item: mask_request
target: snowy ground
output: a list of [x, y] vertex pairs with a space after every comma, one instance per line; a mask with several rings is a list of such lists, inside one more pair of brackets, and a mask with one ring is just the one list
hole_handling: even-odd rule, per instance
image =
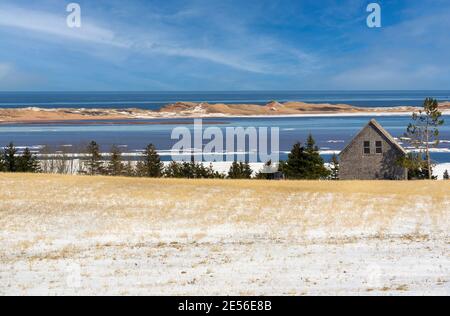
[[450, 173], [450, 163], [443, 163], [445, 164], [440, 164], [436, 165], [433, 169], [433, 174], [439, 177], [437, 178], [440, 180], [444, 179], [443, 178], [443, 176], [446, 170]]
[[[0, 294], [76, 294], [98, 295], [102, 294], [271, 295], [345, 295], [349, 294], [374, 295], [450, 294], [450, 255], [449, 248], [450, 182], [279, 182], [215, 180], [166, 180], [36, 175], [0, 175]], [[433, 192], [432, 196], [424, 197], [422, 192]]]

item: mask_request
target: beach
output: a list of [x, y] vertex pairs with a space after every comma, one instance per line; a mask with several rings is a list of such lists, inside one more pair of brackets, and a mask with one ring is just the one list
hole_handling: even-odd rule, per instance
[[[346, 104], [322, 104], [299, 102], [289, 102], [281, 103], [273, 101], [265, 105], [249, 104], [218, 104], [183, 102], [178, 102], [166, 105], [157, 110], [150, 110], [134, 108], [124, 109], [68, 108], [40, 108], [36, 107], [20, 108], [0, 108], [0, 124], [13, 123], [23, 123], [28, 124], [36, 123], [72, 121], [85, 121], [130, 120], [137, 120], [128, 124], [139, 124], [138, 119], [169, 119], [192, 118], [216, 118], [239, 117], [312, 117], [367, 116], [410, 115], [421, 108], [410, 106], [388, 107], [359, 107]], [[440, 109], [443, 114], [450, 114], [450, 102], [440, 103]]]

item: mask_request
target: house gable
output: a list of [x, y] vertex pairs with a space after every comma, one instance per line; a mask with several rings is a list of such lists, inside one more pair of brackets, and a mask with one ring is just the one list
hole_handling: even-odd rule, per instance
[[365, 127], [356, 134], [348, 145], [343, 149], [339, 155], [339, 156], [343, 156], [351, 147], [355, 145], [355, 143], [366, 130], [370, 128], [374, 130], [380, 134], [389, 144], [399, 150], [402, 154], [406, 155], [407, 153], [403, 147], [391, 136], [389, 132], [387, 132], [375, 119], [371, 119]]
[[405, 179], [407, 175], [406, 169], [400, 166], [398, 163], [399, 158], [405, 156], [406, 152], [385, 129], [374, 120], [371, 120], [351, 141], [340, 154], [340, 178], [346, 180], [353, 180], [398, 179]]

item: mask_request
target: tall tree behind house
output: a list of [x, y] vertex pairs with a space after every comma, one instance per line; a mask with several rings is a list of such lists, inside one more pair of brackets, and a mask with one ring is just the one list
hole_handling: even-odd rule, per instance
[[442, 114], [438, 108], [438, 100], [431, 98], [426, 98], [422, 107], [424, 108], [412, 114], [412, 121], [409, 125], [405, 134], [406, 139], [408, 139], [409, 143], [417, 149], [418, 149], [420, 155], [425, 155], [425, 162], [429, 180], [433, 178], [432, 171], [432, 164], [430, 152], [430, 148], [435, 147], [439, 144], [439, 127], [444, 124], [444, 120], [441, 118]]

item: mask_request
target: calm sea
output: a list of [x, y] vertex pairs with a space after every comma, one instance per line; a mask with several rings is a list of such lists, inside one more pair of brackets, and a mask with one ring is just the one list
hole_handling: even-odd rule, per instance
[[[265, 104], [271, 100], [342, 103], [364, 106], [420, 105], [425, 97], [429, 96], [437, 98], [441, 101], [449, 101], [450, 91], [367, 91], [349, 92], [329, 91], [273, 92], [175, 92], [166, 93], [146, 92], [94, 93], [88, 92], [72, 93], [0, 93], [0, 107], [26, 107], [30, 106], [47, 107], [99, 107], [112, 108], [135, 107], [154, 109], [168, 103], [179, 101], [241, 103], [254, 103]], [[171, 159], [169, 152], [176, 140], [171, 139], [172, 129], [180, 125], [180, 120], [146, 120], [157, 124], [147, 125], [131, 125], [125, 121], [113, 122], [115, 124], [103, 124], [92, 122], [87, 126], [77, 122], [58, 124], [18, 125], [20, 124], [0, 125], [0, 147], [12, 141], [19, 147], [28, 146], [37, 151], [44, 145], [63, 147], [70, 151], [76, 152], [90, 141], [94, 140], [101, 144], [103, 151], [108, 151], [113, 144], [120, 146], [125, 153], [136, 153], [149, 143], [155, 144], [160, 151], [164, 160]], [[295, 142], [305, 140], [309, 133], [313, 134], [325, 159], [329, 159], [332, 152], [342, 150], [351, 139], [368, 121], [370, 117], [293, 117], [287, 118], [274, 117], [270, 118], [236, 118], [204, 119], [204, 127], [217, 126], [223, 130], [227, 127], [280, 127], [280, 144], [281, 158], [286, 159], [287, 153]], [[446, 125], [441, 128], [441, 144], [433, 153], [433, 159], [439, 163], [450, 162], [450, 116], [445, 116]], [[410, 120], [409, 116], [391, 116], [376, 118], [394, 137], [402, 137]], [[192, 128], [192, 124], [186, 124], [187, 128]], [[189, 122], [188, 118], [182, 121]]]
[[[0, 144], [6, 145], [10, 141], [21, 147], [28, 146], [37, 151], [43, 144], [58, 147], [63, 146], [67, 151], [79, 152], [89, 141], [94, 140], [101, 144], [103, 151], [108, 151], [113, 144], [120, 146], [123, 152], [132, 153], [138, 152], [146, 145], [153, 142], [162, 153], [164, 160], [171, 160], [168, 152], [177, 141], [171, 139], [172, 129], [180, 125], [180, 120], [167, 120], [146, 120], [157, 124], [151, 125], [136, 125], [128, 124], [124, 121], [116, 121], [111, 124], [96, 123], [85, 125], [75, 122], [68, 124], [10, 125], [0, 125]], [[286, 160], [287, 154], [293, 144], [298, 141], [303, 142], [310, 132], [314, 137], [324, 157], [329, 159], [333, 151], [341, 151], [351, 139], [368, 121], [370, 117], [315, 117], [311, 118], [301, 117], [275, 117], [271, 118], [237, 118], [203, 119], [203, 127], [218, 126], [225, 136], [225, 127], [278, 127], [280, 131], [280, 144], [281, 158]], [[405, 116], [392, 116], [376, 118], [394, 137], [402, 137], [410, 118]], [[442, 142], [433, 154], [433, 159], [440, 163], [450, 162], [450, 123], [441, 128], [441, 136]], [[187, 126], [192, 132], [193, 124], [181, 124]], [[444, 116], [446, 122], [450, 122], [450, 116]], [[185, 118], [184, 122], [192, 121]]]
[[253, 91], [223, 92], [0, 92], [0, 108], [34, 107], [43, 107], [47, 108], [64, 107], [127, 108], [131, 107], [149, 109], [157, 109], [166, 104], [181, 101], [219, 103], [242, 103], [265, 104], [273, 100], [281, 102], [292, 101], [301, 101], [313, 103], [342, 103], [366, 107], [380, 107], [408, 105], [420, 105], [426, 97], [434, 97], [441, 101], [450, 101], [450, 90], [445, 91], [269, 91], [257, 92]]

